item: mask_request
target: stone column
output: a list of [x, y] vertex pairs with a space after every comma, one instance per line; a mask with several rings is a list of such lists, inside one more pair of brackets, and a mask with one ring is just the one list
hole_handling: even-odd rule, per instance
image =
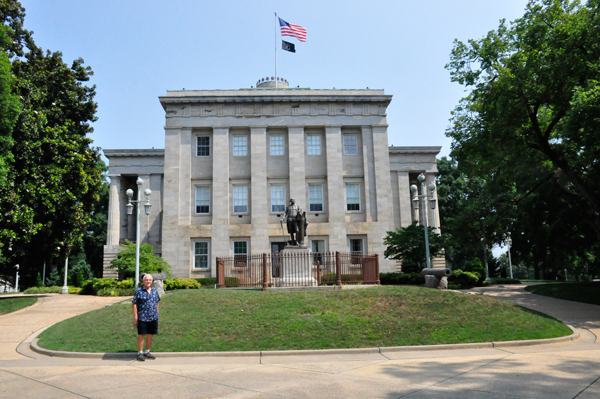
[[412, 213], [412, 207], [410, 186], [409, 173], [405, 171], [397, 171], [398, 189], [399, 189], [398, 196], [399, 200], [400, 220], [400, 227], [404, 227], [409, 226], [412, 222], [413, 218]]
[[346, 252], [349, 250], [348, 245], [345, 218], [346, 211], [345, 194], [345, 187], [343, 179], [342, 154], [342, 143], [341, 126], [325, 126], [326, 136], [327, 174], [328, 196], [329, 232], [329, 247], [330, 251], [337, 251]]
[[[165, 128], [165, 148], [164, 171], [164, 191], [163, 196], [165, 205], [163, 209], [163, 229], [164, 233], [162, 243], [162, 254], [164, 259], [173, 269], [177, 273], [176, 269], [180, 262], [179, 239], [179, 211], [180, 183], [179, 178], [181, 157], [191, 155], [182, 153], [181, 148], [181, 132], [179, 128]], [[176, 275], [176, 277], [188, 277], [188, 275]]]
[[[149, 241], [148, 239], [149, 221], [150, 216], [145, 214], [144, 204], [137, 204], [140, 208], [140, 243], [148, 243]], [[150, 188], [150, 174], [139, 174], [138, 176], [144, 181], [140, 189], [140, 198], [143, 202], [147, 199], [144, 193], [145, 189]], [[135, 196], [137, 199], [137, 192]], [[152, 200], [152, 196], [150, 199]], [[135, 213], [135, 207], [134, 210]]]
[[306, 180], [305, 157], [305, 149], [304, 126], [288, 126], [289, 160], [289, 174], [290, 198], [295, 198], [299, 206], [304, 210], [308, 212], [308, 198], [306, 194]]
[[107, 241], [106, 245], [113, 246], [118, 246], [120, 237], [120, 188], [121, 178], [120, 174], [109, 174], [110, 181], [109, 202], [108, 216], [107, 237]]
[[229, 127], [213, 127], [213, 170], [212, 193], [213, 203], [212, 230], [211, 247], [212, 245], [211, 275], [216, 277], [216, 266], [213, 261], [216, 257], [230, 257], [229, 242], [229, 223], [231, 211], [230, 206], [229, 183]]
[[374, 233], [369, 235], [369, 252], [380, 254], [380, 268], [383, 270], [393, 270], [395, 266], [395, 262], [382, 256], [385, 250], [383, 240], [386, 236], [388, 231], [392, 231], [394, 226], [390, 171], [389, 152], [387, 129], [387, 125], [372, 125], [373, 137], [373, 150], [376, 155], [374, 159], [375, 173], [375, 183], [377, 198], [377, 227], [373, 229]]
[[250, 145], [251, 165], [251, 225], [252, 235], [250, 252], [254, 254], [265, 253], [270, 251], [269, 245], [268, 228], [268, 218], [270, 209], [269, 204], [269, 190], [267, 184], [267, 143], [266, 126], [252, 126], [251, 130]]
[[374, 153], [373, 142], [373, 138], [371, 126], [361, 126], [362, 134], [363, 158], [363, 170], [365, 193], [365, 199], [364, 210], [367, 222], [377, 221], [376, 199], [377, 195], [375, 185]]

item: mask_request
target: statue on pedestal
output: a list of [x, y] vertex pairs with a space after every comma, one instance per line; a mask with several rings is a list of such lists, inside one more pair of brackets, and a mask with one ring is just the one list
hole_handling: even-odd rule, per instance
[[284, 216], [281, 220], [281, 225], [285, 219], [288, 232], [290, 235], [290, 240], [287, 241], [288, 245], [293, 246], [304, 246], [304, 238], [306, 234], [308, 223], [306, 220], [306, 212], [303, 212], [301, 208], [297, 205], [295, 199], [291, 197], [290, 203], [287, 207]]

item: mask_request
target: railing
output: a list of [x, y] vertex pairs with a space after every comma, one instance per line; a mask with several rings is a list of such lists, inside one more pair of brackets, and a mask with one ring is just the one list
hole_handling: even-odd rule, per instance
[[352, 284], [379, 284], [379, 260], [378, 255], [367, 255], [360, 253], [344, 253], [336, 252], [314, 253], [267, 253], [244, 256], [236, 256], [232, 258], [217, 258], [217, 288], [236, 287], [259, 287], [266, 291], [269, 287], [313, 286]]

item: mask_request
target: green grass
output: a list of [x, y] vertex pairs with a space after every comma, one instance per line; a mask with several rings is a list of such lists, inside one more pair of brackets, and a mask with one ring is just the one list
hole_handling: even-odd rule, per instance
[[572, 283], [565, 282], [561, 283], [542, 284], [527, 286], [525, 289], [530, 292], [535, 294], [573, 301], [591, 304], [600, 305], [600, 282], [584, 283]]
[[[347, 348], [477, 342], [549, 338], [567, 335], [572, 332], [557, 320], [490, 297], [478, 296], [414, 287], [398, 287], [389, 286], [366, 289], [334, 291], [299, 291], [187, 290], [171, 291], [162, 299], [159, 333], [153, 344], [154, 351], [234, 351]], [[129, 302], [123, 302], [66, 320], [41, 333], [39, 346], [55, 350], [94, 352], [115, 352], [135, 350], [136, 331], [132, 326], [131, 306]]]
[[37, 302], [37, 298], [33, 297], [13, 297], [11, 298], [0, 298], [0, 315], [1, 315], [13, 312], [32, 305]]

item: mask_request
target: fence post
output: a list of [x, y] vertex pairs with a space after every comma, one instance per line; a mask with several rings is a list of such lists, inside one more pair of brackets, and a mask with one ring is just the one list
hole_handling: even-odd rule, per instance
[[317, 261], [317, 280], [318, 286], [321, 286], [321, 280], [320, 265], [320, 261]]
[[217, 288], [224, 288], [225, 286], [224, 265], [224, 264], [223, 260], [219, 257], [216, 258], [217, 268]]
[[336, 285], [339, 287], [341, 287], [342, 283], [341, 276], [341, 256], [339, 251], [336, 251]]
[[268, 283], [267, 264], [267, 254], [263, 252], [262, 267], [262, 271], [263, 275], [262, 282], [262, 290], [265, 291], [268, 289]]
[[376, 266], [376, 274], [377, 278], [376, 283], [378, 285], [380, 285], [380, 276], [379, 259], [379, 255], [377, 254], [375, 254]]

